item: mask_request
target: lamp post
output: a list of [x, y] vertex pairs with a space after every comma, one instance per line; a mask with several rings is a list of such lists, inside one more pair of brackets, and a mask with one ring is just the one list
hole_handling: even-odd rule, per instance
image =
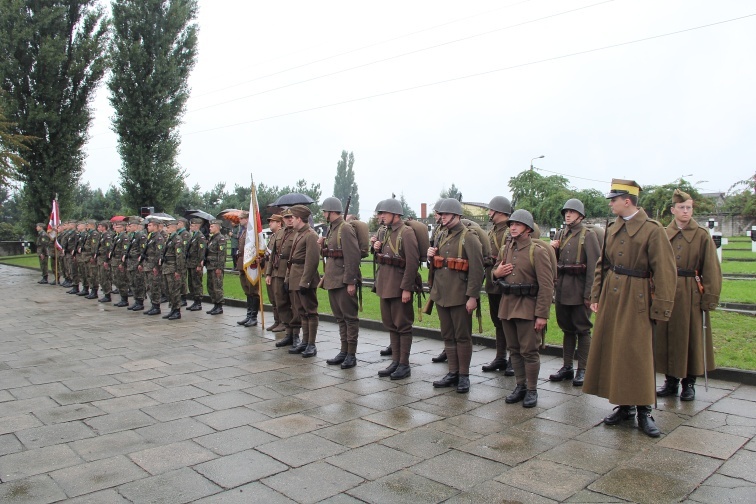
[[531, 159], [530, 168], [531, 172], [534, 169], [533, 162], [536, 159], [540, 159], [545, 157], [545, 155], [540, 155], [542, 156], [535, 157]]

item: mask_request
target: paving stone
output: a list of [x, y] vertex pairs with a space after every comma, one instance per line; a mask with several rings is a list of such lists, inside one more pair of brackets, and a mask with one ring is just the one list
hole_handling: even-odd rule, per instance
[[462, 492], [445, 501], [444, 504], [474, 504], [500, 502], [505, 503], [551, 504], [558, 502], [517, 488], [494, 481], [486, 481], [468, 490]]
[[631, 453], [579, 441], [572, 440], [568, 440], [537, 456], [537, 458], [548, 460], [599, 474], [604, 474], [613, 468], [619, 463], [632, 455]]
[[751, 401], [756, 403], [756, 386], [740, 385], [736, 390], [731, 393], [729, 397], [733, 399], [739, 399]]
[[146, 407], [141, 410], [157, 420], [162, 422], [174, 420], [182, 418], [205, 414], [213, 411], [212, 409], [197, 402], [190, 400], [173, 402]]
[[23, 415], [7, 416], [9, 417], [0, 418], [0, 435], [37, 427], [44, 425], [37, 418], [30, 414], [21, 414]]
[[26, 478], [30, 476], [47, 473], [54, 470], [83, 463], [82, 459], [66, 445], [55, 445], [21, 452], [0, 457], [0, 473], [3, 482], [11, 481]]
[[95, 433], [86, 425], [82, 422], [78, 421], [33, 428], [17, 432], [16, 435], [26, 448], [38, 448], [53, 445], [66, 443], [86, 438], [94, 437]]
[[168, 422], [164, 422], [149, 426], [137, 429], [134, 431], [147, 440], [157, 444], [166, 444], [193, 438], [209, 434], [214, 432], [212, 428], [191, 418], [184, 418]]
[[570, 439], [575, 437], [586, 430], [585, 428], [577, 427], [573, 425], [561, 423], [538, 417], [525, 421], [510, 428], [509, 432], [520, 432], [535, 436], [543, 434], [564, 439]]
[[376, 412], [376, 410], [347, 402], [339, 404], [331, 404], [307, 410], [303, 414], [310, 416], [326, 421], [333, 424], [347, 421], [366, 416]]
[[416, 504], [441, 502], [459, 493], [454, 489], [405, 470], [397, 472], [375, 481], [363, 484], [348, 491], [349, 494], [369, 503], [379, 503], [390, 502], [400, 504]]
[[123, 497], [114, 489], [107, 489], [101, 491], [92, 493], [75, 498], [66, 500], [66, 504], [130, 504], [130, 502]]
[[506, 404], [504, 400], [497, 400], [492, 402], [471, 410], [468, 413], [472, 415], [500, 422], [503, 428], [509, 427], [516, 425], [536, 416], [544, 410], [538, 407], [530, 408], [526, 408], [522, 407], [521, 403], [513, 404]]
[[70, 498], [104, 489], [109, 488], [145, 477], [146, 473], [124, 456], [120, 456], [58, 470], [51, 473], [52, 477]]
[[458, 415], [480, 406], [480, 403], [468, 400], [466, 395], [454, 392], [454, 396], [450, 392], [446, 394], [433, 396], [422, 401], [415, 401], [410, 406], [414, 409], [423, 411], [445, 418]]
[[320, 459], [346, 451], [346, 447], [309, 433], [304, 434], [271, 442], [257, 447], [256, 449], [292, 467], [300, 467]]
[[299, 413], [309, 409], [317, 407], [319, 405], [304, 400], [292, 397], [283, 397], [280, 398], [262, 401], [255, 404], [255, 410], [273, 418]]
[[101, 387], [106, 391], [115, 397], [120, 397], [137, 394], [143, 394], [163, 389], [161, 386], [151, 381], [143, 381], [141, 382], [135, 382]]
[[509, 467], [500, 463], [458, 451], [452, 450], [413, 466], [409, 470], [415, 473], [448, 486], [462, 490], [468, 490], [484, 482], [495, 478], [508, 471]]
[[[575, 493], [583, 489], [597, 478], [598, 474], [580, 469], [537, 458], [535, 458], [513, 468], [495, 480], [549, 498], [559, 501], [563, 501]], [[533, 477], [535, 475], [549, 475], [543, 478]]]
[[583, 490], [576, 493], [564, 502], [569, 503], [582, 503], [580, 504], [595, 503], [599, 504], [608, 503], [624, 503], [628, 501], [589, 490]]
[[628, 452], [638, 452], [647, 448], [657, 443], [658, 439], [651, 438], [639, 430], [634, 420], [613, 426], [609, 426], [601, 424], [577, 436], [575, 440], [607, 447]]
[[326, 459], [327, 462], [359, 476], [367, 480], [374, 480], [419, 463], [422, 459], [394, 449], [378, 444], [371, 444], [344, 452]]
[[111, 376], [107, 375], [105, 376], [95, 376], [75, 378], [66, 380], [62, 382], [69, 390], [75, 391], [102, 387], [120, 384], [122, 382]]
[[382, 391], [374, 393], [360, 396], [349, 401], [350, 402], [376, 410], [380, 412], [399, 407], [417, 401], [417, 399], [412, 397], [390, 391]]
[[101, 435], [126, 430], [136, 429], [142, 427], [148, 426], [157, 423], [155, 419], [139, 410], [127, 410], [91, 418], [84, 422]]
[[176, 443], [145, 449], [128, 455], [131, 460], [149, 473], [154, 475], [190, 466], [215, 459], [217, 455], [210, 451], [200, 446], [192, 441], [181, 441]]
[[141, 360], [126, 362], [120, 366], [129, 371], [135, 371], [154, 368], [164, 366], [167, 364], [157, 359], [145, 359]]
[[224, 430], [264, 421], [270, 418], [247, 407], [236, 407], [193, 417], [216, 430]]
[[289, 467], [268, 456], [253, 450], [248, 450], [196, 465], [193, 469], [221, 487], [232, 488], [264, 478], [280, 472], [287, 471]]
[[756, 467], [756, 452], [745, 450], [740, 450], [733, 456], [723, 464], [719, 471], [723, 475], [742, 479], [756, 484], [756, 472], [753, 467]]
[[227, 455], [252, 448], [278, 439], [277, 437], [247, 425], [199, 437], [195, 437], [194, 441], [220, 455]]
[[189, 468], [183, 468], [178, 470], [131, 482], [119, 487], [118, 491], [129, 500], [136, 503], [157, 502], [164, 504], [179, 504], [196, 501], [202, 498], [219, 492], [222, 489]]
[[748, 441], [748, 438], [742, 437], [683, 426], [676, 429], [659, 442], [658, 446], [680, 450], [725, 460], [729, 458], [742, 446]]
[[115, 433], [103, 435], [97, 437], [76, 441], [69, 444], [84, 460], [91, 461], [139, 451], [152, 446], [152, 443], [133, 431], [123, 431]]
[[130, 396], [119, 397], [102, 401], [97, 401], [91, 404], [106, 413], [113, 413], [130, 410], [134, 410], [158, 404], [158, 402], [151, 398], [143, 394], [128, 395]]
[[57, 403], [48, 397], [38, 397], [29, 399], [13, 401], [0, 403], [0, 417], [17, 416], [21, 414], [43, 410], [57, 407]]
[[191, 385], [184, 386], [169, 388], [162, 388], [146, 393], [145, 395], [160, 403], [170, 403], [188, 400], [201, 397], [208, 395], [208, 392]]
[[746, 437], [753, 437], [756, 433], [756, 419], [716, 412], [707, 410], [700, 413], [685, 422], [684, 425]]
[[267, 420], [255, 423], [254, 427], [274, 435], [280, 438], [288, 437], [323, 428], [331, 425], [331, 423], [301, 414], [291, 415]]
[[324, 462], [316, 462], [311, 464], [267, 478], [263, 482], [268, 486], [287, 496], [297, 502], [306, 504], [314, 503], [348, 490], [360, 484], [363, 480], [359, 477]]
[[452, 448], [458, 448], [468, 443], [470, 441], [426, 426], [385, 439], [379, 443], [421, 458], [430, 458], [441, 454]]
[[725, 413], [732, 415], [745, 417], [753, 419], [756, 419], [756, 408], [751, 400], [746, 400], [729, 398], [725, 398], [718, 401], [709, 407], [710, 411]]
[[395, 435], [398, 431], [378, 424], [361, 419], [356, 419], [341, 423], [337, 425], [320, 429], [315, 434], [319, 436], [349, 447], [354, 448], [378, 441], [385, 438]]
[[195, 401], [216, 410], [223, 410], [248, 405], [260, 401], [260, 398], [254, 396], [240, 390], [236, 390], [197, 398]]
[[107, 399], [113, 397], [110, 393], [100, 388], [93, 388], [80, 391], [60, 393], [52, 395], [51, 398], [62, 405], [68, 405], [86, 403]]
[[196, 501], [195, 504], [295, 504], [295, 502], [282, 494], [258, 482], [253, 483], [222, 492]]
[[756, 502], [756, 484], [747, 482], [739, 478], [733, 478], [718, 474], [714, 474], [708, 479], [688, 497], [691, 501], [709, 504], [738, 503], [749, 503]]
[[334, 386], [313, 390], [309, 390], [295, 394], [294, 397], [319, 405], [325, 405], [337, 403], [343, 403], [348, 400], [358, 397], [358, 395], [354, 393], [335, 386]]
[[562, 439], [546, 435], [535, 437], [526, 434], [512, 433], [500, 433], [487, 436], [456, 448], [462, 451], [512, 466], [519, 464], [561, 443]]
[[54, 382], [41, 385], [35, 385], [18, 388], [14, 388], [4, 392], [9, 395], [11, 399], [15, 397], [15, 399], [27, 399], [39, 397], [49, 397], [53, 395], [72, 391], [62, 383], [58, 382]]
[[[0, 435], [0, 456], [1, 456], [21, 451], [25, 448], [14, 434], [6, 434], [4, 435]], [[0, 474], [0, 482], [2, 476]]]
[[389, 381], [389, 379], [384, 380], [380, 379], [377, 379], [377, 369], [372, 376], [357, 380], [349, 381], [339, 385], [336, 385], [340, 388], [359, 395], [368, 395], [391, 389], [399, 385], [395, 382]]
[[40, 475], [24, 479], [7, 482], [0, 484], [0, 502], [11, 503], [26, 503], [45, 504], [65, 500], [66, 496], [60, 487], [47, 475]]

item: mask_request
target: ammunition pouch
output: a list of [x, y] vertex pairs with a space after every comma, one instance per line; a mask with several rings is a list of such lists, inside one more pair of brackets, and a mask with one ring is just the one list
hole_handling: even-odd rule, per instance
[[525, 296], [537, 296], [539, 289], [539, 284], [511, 284], [501, 280], [496, 281], [501, 290], [502, 295]]
[[586, 264], [558, 264], [557, 269], [558, 275], [564, 275], [562, 274], [577, 276], [581, 276], [585, 274], [587, 270]]
[[677, 268], [677, 276], [680, 277], [693, 277], [693, 278], [697, 276], [695, 270], [688, 270], [680, 268]]
[[406, 262], [405, 258], [392, 256], [388, 254], [376, 254], [375, 256], [377, 264], [393, 266], [399, 268], [403, 268], [406, 266]]
[[446, 267], [451, 270], [461, 271], [465, 272], [469, 270], [469, 263], [467, 259], [459, 258], [444, 258], [437, 255], [433, 257], [433, 262], [434, 268], [441, 268]]
[[342, 258], [344, 257], [343, 250], [341, 249], [333, 249], [323, 248], [322, 247], [321, 252], [322, 257], [327, 258]]
[[438, 255], [434, 255], [432, 259], [433, 265], [434, 268], [439, 269], [443, 267], [444, 265], [444, 259], [443, 257]]

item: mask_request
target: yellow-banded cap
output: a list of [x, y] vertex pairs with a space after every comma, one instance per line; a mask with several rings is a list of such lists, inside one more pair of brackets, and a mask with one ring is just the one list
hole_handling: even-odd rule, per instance
[[612, 179], [610, 191], [606, 196], [607, 200], [618, 196], [630, 194], [637, 197], [642, 189], [634, 180]]

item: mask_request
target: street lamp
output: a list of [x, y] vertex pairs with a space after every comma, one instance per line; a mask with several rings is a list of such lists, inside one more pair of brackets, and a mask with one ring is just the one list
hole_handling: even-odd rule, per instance
[[545, 155], [540, 155], [542, 156], [535, 157], [531, 159], [530, 167], [531, 171], [534, 169], [533, 162], [536, 159], [540, 159], [545, 157]]

